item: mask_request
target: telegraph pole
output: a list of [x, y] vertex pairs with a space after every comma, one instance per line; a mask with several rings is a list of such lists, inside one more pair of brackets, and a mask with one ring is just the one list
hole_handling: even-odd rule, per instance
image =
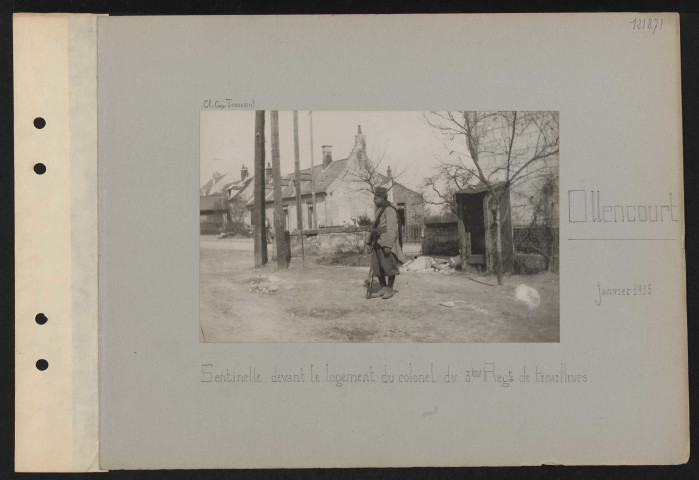
[[[310, 138], [311, 160], [311, 190], [313, 214], [313, 225], [310, 227], [317, 229], [318, 227], [317, 222], [316, 201], [314, 179], [314, 155], [313, 134], [313, 130], [312, 111], [309, 111], [310, 125]], [[310, 217], [309, 222], [310, 224]]]
[[286, 227], [283, 215], [283, 206], [280, 164], [279, 139], [279, 128], [278, 111], [274, 110], [270, 112], [271, 122], [271, 144], [274, 197], [274, 224], [276, 235], [275, 237], [277, 262], [278, 268], [288, 268], [286, 244]]
[[303, 217], [301, 195], [300, 168], [299, 142], [298, 131], [298, 112], [293, 110], [294, 145], [295, 169], [295, 174], [294, 183], [296, 195], [297, 225], [301, 242], [302, 266], [305, 267], [304, 237], [303, 232]]
[[255, 166], [254, 191], [254, 222], [255, 226], [254, 235], [254, 246], [255, 268], [260, 267], [268, 263], [266, 236], [265, 207], [265, 162], [264, 139], [265, 111], [256, 111], [255, 116], [255, 155], [254, 162]]

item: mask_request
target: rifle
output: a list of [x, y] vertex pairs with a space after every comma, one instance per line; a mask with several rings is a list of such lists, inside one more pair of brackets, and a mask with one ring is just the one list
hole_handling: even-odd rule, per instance
[[372, 292], [373, 288], [373, 277], [374, 279], [373, 270], [373, 261], [370, 263], [369, 276], [367, 283], [366, 299], [371, 299]]
[[[366, 299], [371, 299], [373, 291], [373, 280], [374, 276], [373, 265], [373, 258], [370, 264], [369, 277], [366, 283], [367, 283]], [[377, 265], [380, 264], [378, 256], [378, 252], [376, 240], [377, 238], [373, 230], [366, 244], [377, 256]]]
[[[374, 275], [373, 266], [373, 260], [370, 265], [369, 278], [367, 283], [367, 287], [366, 298], [368, 299], [372, 298], [373, 290]], [[377, 265], [380, 265], [379, 252], [377, 243], [370, 246], [370, 247], [377, 260]]]

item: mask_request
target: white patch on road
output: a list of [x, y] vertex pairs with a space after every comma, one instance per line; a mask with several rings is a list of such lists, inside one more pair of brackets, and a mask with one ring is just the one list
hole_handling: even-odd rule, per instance
[[538, 307], [540, 303], [540, 298], [539, 294], [535, 288], [523, 284], [519, 284], [516, 288], [515, 292], [515, 296], [518, 301], [525, 303], [528, 307], [532, 309]]

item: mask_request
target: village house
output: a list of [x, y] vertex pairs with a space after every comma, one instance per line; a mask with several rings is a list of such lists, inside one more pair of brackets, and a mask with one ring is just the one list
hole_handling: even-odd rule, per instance
[[[313, 184], [316, 200], [315, 225], [312, 199], [311, 168], [301, 170], [300, 177], [303, 225], [304, 230], [314, 230], [319, 228], [357, 225], [362, 217], [373, 219], [374, 209], [372, 192], [367, 191], [368, 185], [358, 179], [366, 177], [372, 166], [366, 152], [366, 139], [359, 125], [352, 151], [346, 158], [333, 160], [332, 146], [323, 144], [321, 162], [313, 168]], [[202, 188], [201, 195], [224, 195], [228, 205], [228, 221], [234, 223], [241, 222], [252, 228], [254, 183], [246, 167], [242, 167], [240, 180], [226, 182], [226, 178], [210, 179]], [[388, 167], [386, 175], [375, 173], [372, 180], [390, 188], [389, 198], [397, 207], [404, 224], [415, 225], [422, 224], [424, 217], [424, 200], [420, 194], [393, 180]], [[297, 225], [296, 194], [293, 172], [282, 177], [282, 200], [286, 230], [294, 231]], [[274, 206], [272, 170], [268, 163], [265, 174], [266, 186], [266, 216], [273, 225]]]
[[[244, 206], [240, 209], [237, 202], [231, 201], [247, 188], [253, 178], [248, 175], [247, 167], [242, 166], [240, 179], [234, 181], [229, 174], [214, 173], [212, 177], [200, 187], [200, 234], [217, 234], [228, 231], [233, 231], [249, 223], [249, 213]], [[252, 198], [252, 189], [250, 189], [250, 198]]]
[[212, 176], [200, 189], [200, 234], [218, 234], [225, 229], [230, 220], [227, 203], [227, 194], [225, 188], [226, 184], [225, 179], [227, 175], [216, 172]]

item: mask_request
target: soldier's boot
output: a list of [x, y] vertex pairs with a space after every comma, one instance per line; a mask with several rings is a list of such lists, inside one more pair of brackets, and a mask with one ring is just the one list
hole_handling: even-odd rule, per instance
[[371, 298], [377, 298], [382, 297], [385, 293], [387, 286], [385, 277], [383, 275], [379, 275], [378, 278], [380, 286], [380, 288], [377, 292], [373, 293], [372, 292]]
[[378, 291], [371, 294], [371, 298], [383, 298], [383, 297], [386, 292], [388, 287], [382, 286]]
[[385, 291], [382, 297], [384, 299], [390, 299], [396, 293], [393, 289], [393, 287], [395, 279], [395, 275], [391, 275], [393, 276], [388, 276], [388, 283]]

